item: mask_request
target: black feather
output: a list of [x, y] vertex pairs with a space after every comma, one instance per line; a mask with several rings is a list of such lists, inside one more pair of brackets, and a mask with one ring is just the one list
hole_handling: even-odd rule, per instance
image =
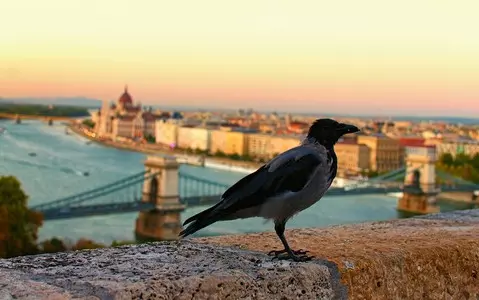
[[328, 161], [332, 161], [330, 172], [329, 180], [332, 182], [336, 176], [337, 174], [337, 157], [335, 152], [334, 149], [328, 151]]
[[212, 207], [209, 208], [195, 215], [194, 215], [187, 219], [183, 222], [183, 226], [196, 220], [197, 219], [202, 218], [212, 211], [213, 209], [217, 207], [220, 203], [218, 203]]
[[316, 155], [311, 153], [297, 157], [292, 157], [271, 173], [269, 170], [270, 164], [264, 165], [256, 171], [244, 177], [226, 191], [221, 198], [224, 199], [212, 207], [189, 218], [184, 223], [184, 225], [194, 222], [179, 234], [184, 237], [191, 234], [217, 221], [229, 219], [230, 215], [238, 211], [260, 205], [268, 198], [290, 191], [296, 192], [302, 189], [308, 181], [312, 173], [323, 161]]

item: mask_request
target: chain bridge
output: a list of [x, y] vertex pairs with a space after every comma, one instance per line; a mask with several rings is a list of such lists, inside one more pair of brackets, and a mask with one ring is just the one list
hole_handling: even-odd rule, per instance
[[[87, 191], [31, 207], [31, 209], [41, 212], [46, 220], [50, 220], [142, 211], [155, 210], [170, 211], [180, 211], [187, 207], [213, 204], [220, 200], [222, 194], [231, 184], [215, 182], [205, 178], [195, 176], [179, 170], [178, 163], [174, 157], [149, 157], [145, 163], [145, 171], [141, 172], [102, 186], [96, 187]], [[442, 172], [436, 172], [432, 164], [435, 160], [422, 161], [419, 165], [411, 158], [405, 167], [398, 169], [368, 180], [360, 180], [344, 187], [331, 187], [325, 196], [348, 196], [370, 194], [405, 193], [411, 193], [411, 187], [429, 197], [427, 201], [431, 202], [430, 195], [442, 192], [470, 192], [479, 191], [479, 185], [474, 184]], [[448, 181], [447, 185], [436, 185], [436, 176]], [[405, 200], [404, 205], [410, 206], [410, 200]]]

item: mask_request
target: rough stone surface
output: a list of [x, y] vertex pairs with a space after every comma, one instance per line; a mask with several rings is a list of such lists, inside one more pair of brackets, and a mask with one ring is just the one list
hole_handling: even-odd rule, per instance
[[178, 243], [155, 243], [114, 248], [20, 257], [7, 260], [0, 260], [0, 299], [236, 299], [346, 299], [346, 288], [339, 283], [339, 273], [333, 264], [323, 261], [317, 261], [299, 264], [287, 261], [273, 261], [264, 254], [232, 247], [221, 247], [186, 241]]
[[[313, 255], [336, 263], [341, 273], [341, 281], [348, 286], [349, 299], [479, 299], [479, 209], [436, 214], [407, 219], [322, 228], [298, 229], [288, 230], [286, 236], [292, 247], [310, 250]], [[267, 233], [231, 236], [224, 236], [196, 239], [200, 242], [222, 245], [233, 245], [253, 250], [262, 251], [282, 248], [275, 234]]]
[[288, 230], [286, 234], [293, 248], [307, 249], [319, 259], [308, 263], [278, 262], [265, 255], [267, 251], [281, 248], [279, 240], [273, 232], [203, 238], [170, 243], [156, 243], [95, 250], [22, 257], [0, 261], [0, 299], [230, 299], [346, 299], [470, 299], [479, 300], [479, 209], [423, 216], [409, 219], [329, 227]]
[[439, 213], [420, 216], [415, 218], [421, 219], [438, 220], [449, 220], [458, 222], [475, 223], [479, 223], [479, 209], [472, 209], [470, 210], [461, 210], [443, 213]]

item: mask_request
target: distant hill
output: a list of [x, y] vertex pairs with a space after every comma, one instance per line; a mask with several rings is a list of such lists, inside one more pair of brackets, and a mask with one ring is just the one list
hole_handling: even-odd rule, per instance
[[0, 102], [6, 103], [23, 104], [41, 104], [46, 105], [53, 104], [51, 105], [73, 106], [93, 108], [100, 108], [102, 103], [101, 100], [82, 97], [58, 97], [54, 98], [0, 98]]

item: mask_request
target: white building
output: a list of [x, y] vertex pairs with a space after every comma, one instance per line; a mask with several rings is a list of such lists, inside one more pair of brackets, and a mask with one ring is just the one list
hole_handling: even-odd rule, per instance
[[179, 127], [178, 132], [178, 147], [185, 149], [189, 148], [194, 149], [198, 149], [204, 151], [209, 150], [211, 142], [211, 134], [209, 129], [198, 127]]
[[155, 131], [156, 143], [170, 146], [177, 147], [178, 141], [178, 130], [179, 126], [177, 120], [169, 119], [171, 120], [157, 120], [155, 126], [156, 127]]
[[479, 153], [479, 142], [473, 141], [461, 142], [457, 141], [459, 142], [446, 142], [440, 143], [436, 145], [439, 156], [445, 153], [449, 153], [453, 156], [456, 156], [458, 154], [464, 154], [468, 156], [473, 156]]

